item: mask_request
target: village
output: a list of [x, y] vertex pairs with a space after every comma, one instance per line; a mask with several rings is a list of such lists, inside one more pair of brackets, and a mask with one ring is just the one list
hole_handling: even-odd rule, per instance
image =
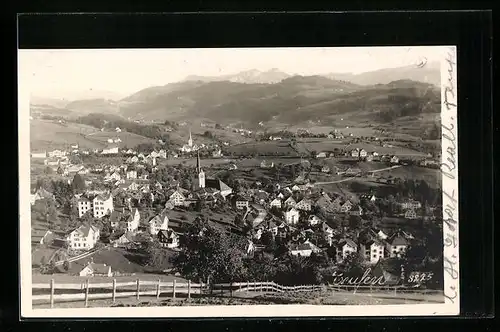
[[[437, 158], [426, 157], [416, 160], [395, 154], [381, 153], [358, 147], [320, 151], [285, 162], [269, 157], [257, 159], [252, 163], [242, 157], [227, 156], [224, 145], [196, 145], [190, 133], [187, 143], [176, 150], [158, 149], [142, 153], [132, 148], [120, 149], [110, 141], [110, 146], [99, 151], [90, 151], [72, 143], [69, 149], [31, 153], [32, 164], [43, 170], [32, 175], [33, 191], [31, 196], [32, 214], [32, 230], [31, 239], [33, 250], [50, 247], [65, 255], [53, 255], [36, 264], [43, 273], [54, 273], [54, 266], [67, 266], [57, 272], [78, 276], [111, 276], [126, 273], [112, 263], [94, 263], [91, 254], [104, 248], [143, 248], [154, 243], [170, 255], [181, 250], [186, 227], [197, 220], [201, 220], [225, 231], [245, 239], [246, 247], [242, 249], [250, 258], [262, 251], [302, 257], [328, 256], [333, 265], [342, 264], [356, 256], [363, 266], [377, 266], [390, 259], [405, 259], [408, 249], [426, 244], [426, 228], [440, 224], [441, 212], [438, 188], [432, 188], [422, 180], [407, 180], [390, 176], [391, 171], [409, 165], [425, 168], [437, 168]], [[350, 190], [349, 183], [360, 179], [377, 180], [394, 191], [359, 188]], [[331, 165], [327, 161], [348, 160], [347, 166]], [[331, 133], [327, 139], [345, 139], [341, 133]], [[359, 163], [381, 165], [374, 168], [360, 169]], [[281, 141], [286, 139], [278, 136], [268, 136], [266, 141]], [[362, 140], [348, 136], [354, 146]], [[68, 266], [74, 261], [87, 262], [79, 265]], [[384, 144], [385, 151], [392, 146]]]

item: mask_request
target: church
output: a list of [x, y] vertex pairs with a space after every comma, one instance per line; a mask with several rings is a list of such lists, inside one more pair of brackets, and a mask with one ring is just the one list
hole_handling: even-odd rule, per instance
[[199, 147], [195, 144], [193, 142], [191, 131], [189, 131], [189, 138], [187, 144], [183, 145], [179, 150], [182, 152], [188, 153], [199, 150]]
[[203, 196], [218, 194], [225, 198], [232, 193], [232, 188], [220, 180], [218, 179], [206, 179], [205, 173], [201, 167], [201, 163], [200, 158], [198, 152], [197, 157], [196, 169], [198, 176], [193, 182], [194, 191]]

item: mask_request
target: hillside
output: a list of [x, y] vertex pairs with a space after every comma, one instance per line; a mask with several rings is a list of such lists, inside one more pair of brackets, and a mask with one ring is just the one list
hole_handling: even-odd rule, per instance
[[122, 141], [115, 144], [121, 147], [133, 147], [142, 143], [154, 143], [155, 140], [136, 134], [124, 131], [117, 133], [113, 131], [106, 131], [102, 132], [98, 129], [92, 126], [84, 124], [71, 122], [63, 123], [59, 123], [56, 121], [35, 119], [30, 121], [30, 142], [32, 151], [57, 149], [64, 148], [69, 148], [71, 144], [78, 144], [81, 148], [90, 149], [102, 149], [109, 145], [107, 139], [116, 139], [118, 138]]
[[71, 111], [76, 112], [80, 114], [99, 113], [106, 114], [118, 114], [119, 108], [119, 103], [109, 99], [99, 98], [101, 99], [92, 99], [76, 100], [71, 102], [67, 104], [65, 108]]
[[341, 80], [334, 80], [319, 76], [293, 76], [274, 84], [244, 84], [226, 81], [201, 83], [184, 86], [177, 85], [175, 89], [166, 88], [162, 94], [159, 89], [134, 95], [131, 99], [136, 100], [134, 104], [120, 107], [121, 113], [126, 117], [161, 121], [165, 120], [186, 121], [205, 119], [221, 123], [230, 124], [242, 122], [249, 126], [255, 126], [260, 122], [271, 124], [281, 124], [289, 126], [305, 124], [311, 121], [320, 122], [324, 125], [333, 125], [341, 120], [349, 120], [364, 121], [371, 124], [392, 124], [400, 118], [412, 116], [417, 119], [427, 113], [440, 114], [440, 94], [438, 89], [432, 85], [406, 79], [393, 81], [383, 84], [364, 86]]
[[334, 73], [326, 74], [325, 76], [332, 79], [343, 80], [349, 81], [356, 84], [365, 85], [386, 84], [391, 82], [405, 79], [425, 83], [432, 84], [436, 86], [441, 86], [440, 71], [440, 63], [429, 63], [422, 67], [410, 66], [395, 68], [389, 68], [368, 72], [358, 74], [342, 73]]
[[219, 76], [212, 77], [204, 76], [191, 75], [186, 77], [185, 81], [198, 81], [205, 82], [226, 81], [249, 84], [254, 84], [258, 83], [265, 84], [270, 84], [277, 83], [284, 79], [290, 77], [290, 75], [279, 70], [275, 68], [267, 71], [261, 71], [254, 69], [237, 73], [235, 74]]

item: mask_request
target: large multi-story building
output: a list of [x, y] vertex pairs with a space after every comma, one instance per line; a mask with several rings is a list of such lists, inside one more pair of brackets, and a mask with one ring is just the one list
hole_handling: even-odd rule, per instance
[[79, 250], [88, 250], [93, 248], [99, 239], [100, 235], [99, 229], [94, 226], [82, 225], [68, 234], [66, 238], [69, 248]]
[[78, 211], [79, 217], [82, 217], [87, 211], [91, 210], [94, 218], [100, 218], [113, 212], [114, 211], [113, 198], [111, 194], [104, 195], [100, 194], [92, 198], [86, 197], [81, 197], [78, 201]]

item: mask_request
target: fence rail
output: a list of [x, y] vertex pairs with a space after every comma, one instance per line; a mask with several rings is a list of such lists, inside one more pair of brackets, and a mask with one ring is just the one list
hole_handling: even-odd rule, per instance
[[[51, 308], [53, 308], [55, 301], [63, 302], [84, 300], [87, 307], [89, 300], [98, 299], [109, 299], [115, 302], [116, 298], [135, 297], [140, 300], [140, 296], [155, 296], [158, 298], [163, 294], [170, 294], [172, 298], [176, 298], [178, 294], [186, 294], [188, 299], [194, 294], [202, 294], [206, 288], [206, 284], [200, 283], [183, 282], [179, 283], [174, 280], [171, 282], [159, 281], [150, 281], [140, 280], [124, 282], [116, 282], [116, 279], [108, 283], [91, 283], [89, 278], [83, 283], [55, 283], [54, 279], [51, 279], [50, 283], [38, 283], [32, 284], [32, 291], [43, 292], [48, 290], [49, 294], [32, 294], [32, 301], [40, 301], [45, 302], [49, 301]], [[77, 293], [73, 293], [55, 294], [55, 290], [74, 291], [80, 291]], [[98, 291], [90, 294], [90, 290]]]
[[[439, 293], [438, 291], [417, 289], [400, 286], [377, 286], [309, 285], [287, 286], [281, 285], [274, 282], [242, 282], [215, 284], [211, 289], [206, 283], [178, 282], [174, 280], [170, 282], [145, 280], [118, 282], [114, 279], [107, 283], [91, 283], [89, 279], [82, 283], [56, 283], [53, 278], [49, 283], [38, 283], [32, 284], [32, 290], [42, 294], [32, 294], [32, 301], [49, 302], [52, 309], [55, 302], [85, 301], [85, 306], [88, 306], [88, 301], [98, 299], [110, 299], [114, 303], [117, 298], [124, 298], [135, 297], [138, 301], [141, 296], [154, 296], [158, 298], [165, 293], [175, 299], [180, 294], [188, 298], [195, 294], [204, 294], [211, 290], [215, 295], [219, 291], [222, 296], [225, 292], [236, 293], [249, 292], [266, 293], [305, 292], [327, 291], [336, 292], [366, 293], [371, 294], [377, 293], [402, 294], [416, 293], [425, 294]], [[55, 294], [56, 290], [66, 291], [62, 293]], [[68, 293], [68, 291], [75, 291], [75, 293]], [[90, 293], [91, 289], [95, 291]]]

